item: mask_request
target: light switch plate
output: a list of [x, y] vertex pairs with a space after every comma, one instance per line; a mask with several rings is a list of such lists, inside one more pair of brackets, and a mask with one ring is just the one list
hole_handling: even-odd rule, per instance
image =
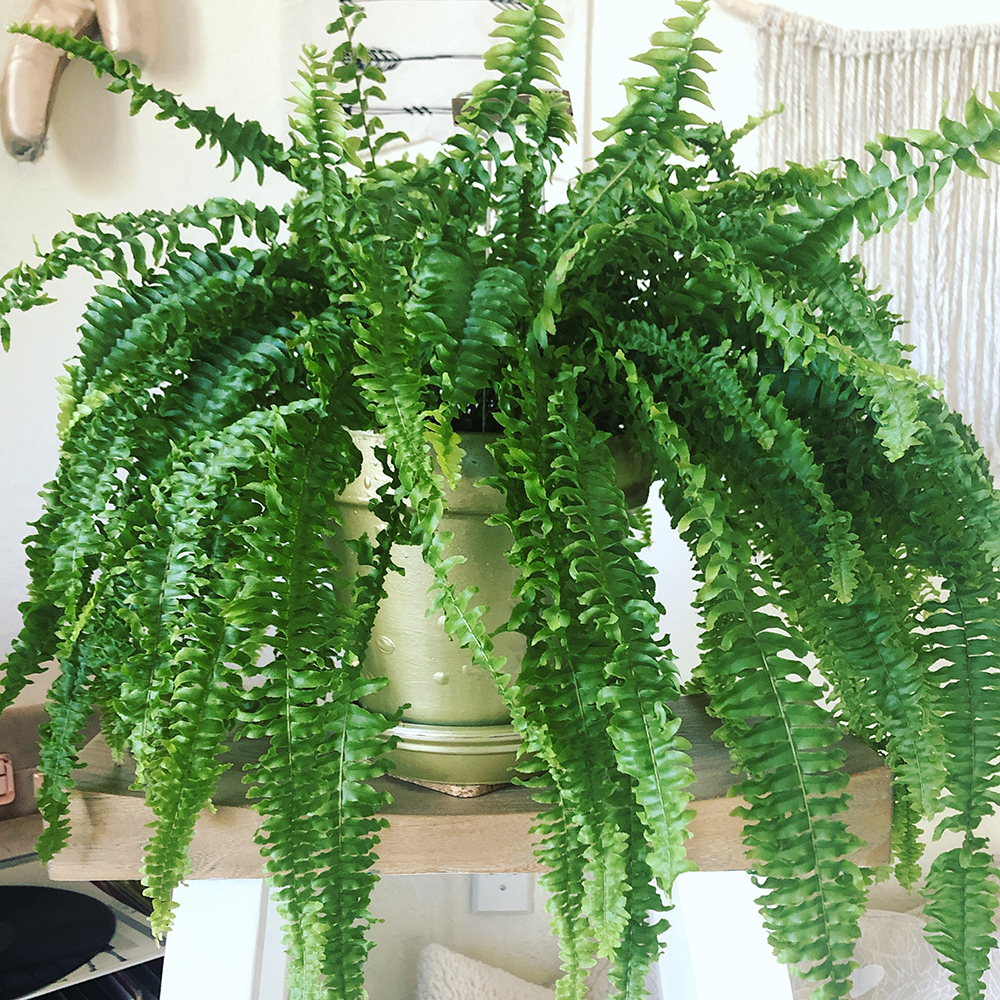
[[471, 908], [473, 913], [520, 913], [524, 914], [533, 912], [533, 876], [521, 873], [472, 875], [472, 891]]

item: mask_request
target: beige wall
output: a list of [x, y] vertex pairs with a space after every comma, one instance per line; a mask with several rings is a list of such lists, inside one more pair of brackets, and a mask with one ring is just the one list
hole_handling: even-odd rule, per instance
[[[135, 211], [147, 207], [167, 209], [223, 194], [244, 197], [260, 194], [250, 172], [231, 185], [229, 167], [216, 171], [212, 152], [193, 149], [192, 136], [155, 120], [149, 107], [130, 119], [125, 97], [107, 94], [86, 64], [70, 63], [56, 99], [47, 153], [36, 163], [16, 163], [0, 152], [0, 274], [33, 255], [35, 240], [44, 248], [54, 234], [71, 225], [70, 213]], [[193, 106], [213, 104], [224, 114], [255, 118], [278, 136], [285, 135], [287, 74], [298, 39], [289, 37], [331, 4], [325, 0], [159, 0], [159, 52], [146, 74], [153, 83], [178, 92]], [[86, 274], [74, 274], [52, 287], [60, 301], [27, 315], [15, 314], [11, 351], [0, 359], [0, 657], [6, 654], [21, 622], [16, 607], [24, 599], [27, 579], [21, 542], [42, 507], [37, 493], [54, 474], [57, 457], [55, 380], [75, 348], [77, 319], [92, 282]], [[617, 81], [641, 69], [627, 59], [643, 48], [665, 6], [662, 0], [628, 0], [625, 18], [621, 6], [600, 0], [594, 5], [593, 128], [622, 105]], [[563, 1], [568, 23], [566, 79], [573, 89], [576, 114], [584, 132], [583, 99], [588, 0]], [[752, 72], [746, 27], [720, 14], [708, 32], [728, 49], [729, 77]], [[674, 610], [670, 627], [687, 661], [693, 660], [695, 643], [684, 584], [678, 592], [672, 573], [665, 598]], [[744, 88], [722, 86], [719, 111], [734, 124], [741, 123], [750, 107]], [[0, 26], [23, 18], [29, 0], [0, 0]], [[288, 193], [281, 179], [269, 182], [265, 197], [281, 204]], [[5, 58], [12, 36], [0, 33], [0, 59]], [[43, 691], [25, 691], [26, 700], [41, 700]]]

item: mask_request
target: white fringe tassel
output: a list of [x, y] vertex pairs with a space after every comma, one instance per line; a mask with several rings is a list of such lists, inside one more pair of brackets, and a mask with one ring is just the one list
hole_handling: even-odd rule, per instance
[[[909, 127], [935, 128], [947, 101], [948, 117], [964, 120], [964, 105], [972, 90], [986, 104], [990, 90], [1000, 90], [1000, 23], [878, 32], [847, 30], [767, 5], [757, 23], [761, 96], [766, 109], [783, 103], [786, 110], [758, 129], [762, 164], [813, 163], [842, 156], [871, 164], [863, 145], [881, 133], [903, 136]], [[1000, 176], [985, 163], [991, 181], [977, 180], [956, 170], [937, 200], [933, 214], [925, 213], [914, 226], [903, 223], [863, 245], [856, 235], [845, 252], [861, 255], [870, 283], [894, 294], [893, 310], [910, 320], [899, 332], [903, 340], [915, 346], [911, 359], [917, 368], [936, 376], [944, 383], [946, 400], [971, 424], [996, 473], [1000, 473], [1000, 283]]]

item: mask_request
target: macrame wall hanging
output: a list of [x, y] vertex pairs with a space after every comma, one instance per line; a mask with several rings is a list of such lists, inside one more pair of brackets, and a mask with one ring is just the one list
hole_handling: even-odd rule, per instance
[[[934, 128], [947, 101], [949, 118], [964, 119], [964, 105], [973, 89], [985, 104], [990, 91], [1000, 91], [1000, 23], [878, 32], [844, 29], [765, 5], [757, 18], [761, 99], [766, 109], [784, 104], [785, 112], [770, 119], [759, 130], [761, 162], [781, 164], [788, 160], [807, 164], [844, 155], [870, 165], [864, 144], [881, 132], [901, 136], [909, 127]], [[942, 379], [946, 398], [973, 427], [997, 474], [1000, 470], [1000, 169], [988, 181], [963, 175], [953, 178], [937, 199], [934, 214], [925, 214], [913, 227], [901, 222], [892, 233], [864, 244], [855, 236], [846, 253], [861, 255], [871, 285], [880, 285], [894, 296], [893, 309], [910, 320], [899, 330], [903, 340], [915, 346], [911, 357], [916, 367]]]

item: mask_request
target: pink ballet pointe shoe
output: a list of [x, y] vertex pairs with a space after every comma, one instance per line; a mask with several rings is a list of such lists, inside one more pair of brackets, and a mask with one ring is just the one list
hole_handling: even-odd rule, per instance
[[[51, 111], [58, 83], [68, 58], [65, 53], [33, 38], [19, 35], [13, 43], [0, 84], [0, 136], [8, 153], [17, 160], [34, 161], [44, 152]], [[144, 21], [144, 5], [141, 0], [35, 0], [24, 19], [32, 25], [52, 27], [69, 32], [75, 37], [99, 35], [106, 47], [132, 62], [142, 63], [148, 55], [150, 42]]]

